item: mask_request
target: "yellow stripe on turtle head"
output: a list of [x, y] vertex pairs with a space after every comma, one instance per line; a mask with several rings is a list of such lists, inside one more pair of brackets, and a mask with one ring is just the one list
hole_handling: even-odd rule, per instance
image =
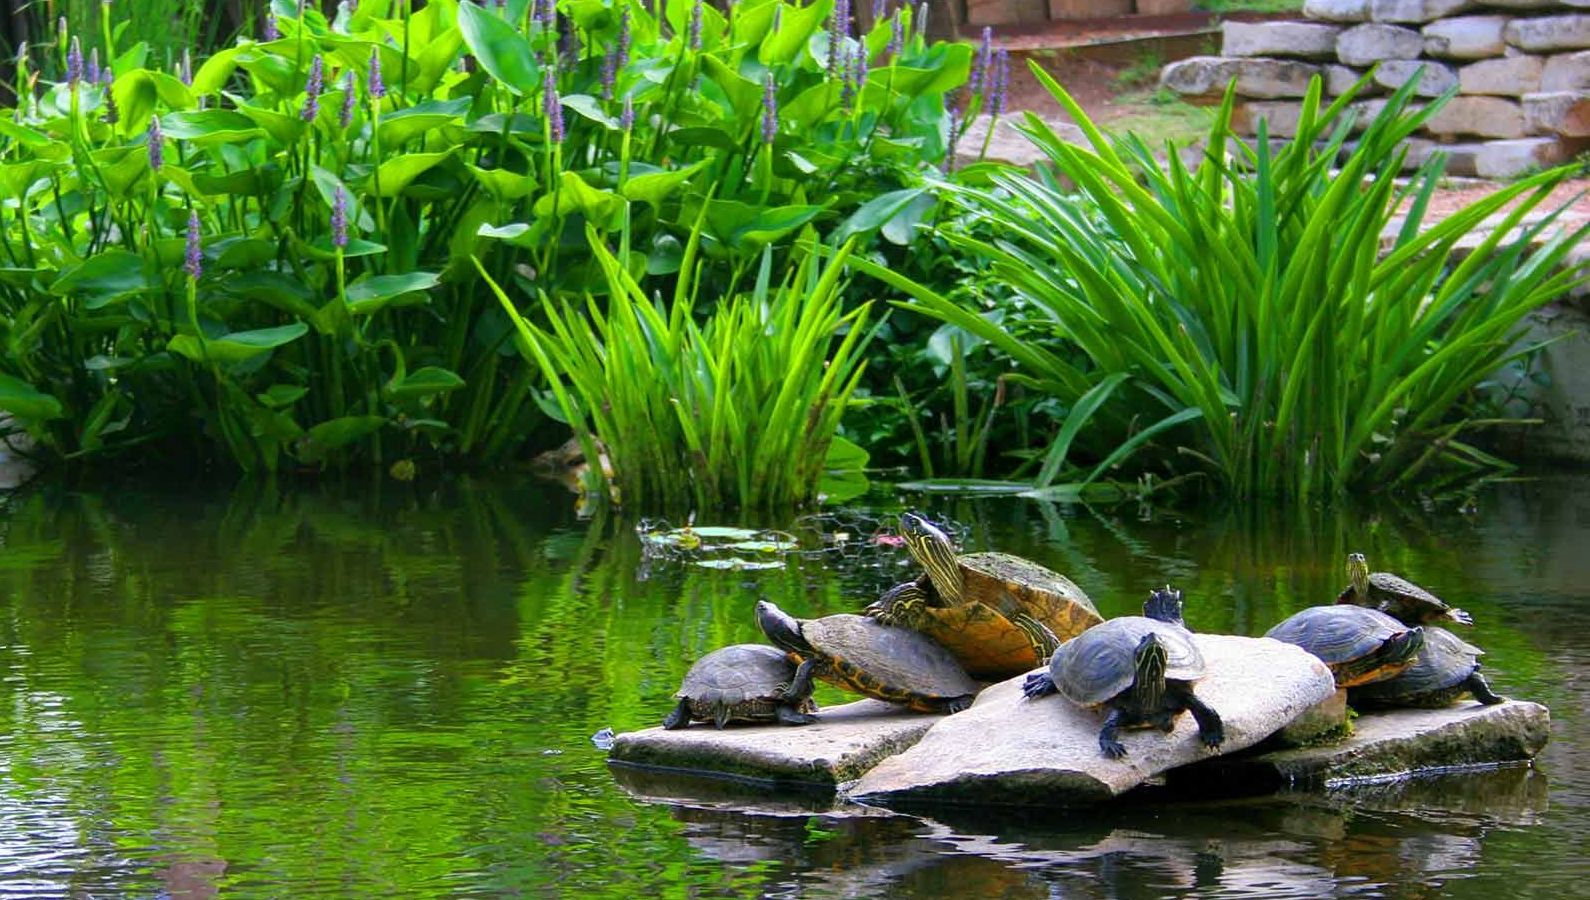
[[953, 544], [946, 533], [923, 517], [912, 513], [906, 513], [901, 516], [900, 527], [901, 535], [913, 559], [924, 568], [941, 600], [948, 606], [957, 606], [963, 602], [963, 576]]

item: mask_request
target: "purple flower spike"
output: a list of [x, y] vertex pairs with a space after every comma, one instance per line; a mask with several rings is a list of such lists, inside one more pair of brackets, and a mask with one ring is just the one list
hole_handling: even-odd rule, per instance
[[855, 59], [854, 69], [855, 83], [855, 90], [859, 97], [866, 84], [870, 66], [864, 43]]
[[373, 103], [386, 95], [386, 89], [382, 77], [380, 64], [379, 49], [372, 49], [369, 72], [368, 91]]
[[844, 67], [849, 60], [843, 51], [844, 41], [849, 35], [849, 25], [850, 9], [849, 0], [836, 0], [829, 26], [828, 76], [832, 79], [845, 77], [847, 71]]
[[702, 47], [703, 4], [703, 0], [695, 0], [689, 25], [689, 41], [691, 49], [699, 51]]
[[88, 57], [85, 76], [90, 85], [96, 84], [100, 82], [101, 67], [99, 61], [99, 57], [97, 48], [92, 48]]
[[312, 60], [306, 86], [306, 97], [301, 114], [302, 119], [307, 122], [312, 122], [319, 116], [319, 97], [323, 89], [323, 58], [317, 54]]
[[551, 29], [555, 23], [555, 0], [533, 0], [535, 5], [534, 20], [545, 29]]
[[996, 116], [1004, 114], [1007, 93], [1009, 73], [1009, 52], [1005, 49], [1000, 49], [997, 54], [992, 103], [992, 113]]
[[187, 225], [185, 263], [185, 268], [191, 278], [196, 280], [202, 275], [202, 254], [200, 236], [200, 221], [196, 210], [191, 210]]
[[987, 95], [991, 80], [992, 74], [990, 70], [992, 55], [992, 27], [984, 27], [980, 47], [974, 60], [967, 86], [971, 92]]
[[612, 49], [605, 54], [601, 71], [602, 100], [606, 102], [612, 100], [617, 64], [617, 49]]
[[555, 143], [560, 143], [564, 140], [565, 132], [563, 117], [561, 111], [561, 103], [558, 95], [556, 81], [556, 70], [549, 65], [545, 70], [543, 111], [548, 121], [551, 138]]
[[635, 119], [635, 115], [632, 97], [625, 95], [623, 103], [623, 107], [621, 117], [621, 129], [627, 132], [632, 130]]
[[71, 41], [67, 57], [67, 80], [74, 87], [84, 78], [84, 59], [78, 38], [74, 36]]
[[185, 47], [180, 63], [179, 72], [179, 76], [182, 82], [186, 86], [191, 86], [193, 81], [191, 59], [190, 51]]
[[623, 69], [630, 60], [632, 33], [630, 10], [626, 7], [622, 14], [618, 47], [615, 67], [615, 71]]
[[765, 75], [764, 84], [764, 104], [762, 124], [762, 139], [764, 144], [772, 144], [777, 134], [778, 128], [778, 117], [775, 80], [773, 74], [770, 72]]
[[874, 0], [872, 9], [871, 20], [874, 26], [884, 18], [886, 6], [886, 0]]
[[347, 70], [343, 79], [343, 90], [344, 94], [339, 117], [339, 124], [341, 128], [346, 129], [352, 125], [356, 99], [356, 91], [355, 82], [352, 70]]
[[119, 123], [119, 110], [116, 104], [113, 89], [113, 73], [108, 67], [101, 71], [101, 83], [103, 90], [105, 108], [104, 121], [113, 125]]
[[903, 49], [904, 41], [904, 17], [898, 9], [892, 21], [891, 38], [886, 49], [886, 54], [891, 63], [898, 59]]
[[163, 166], [163, 137], [157, 115], [151, 119], [147, 134], [148, 152], [151, 169], [157, 173]]
[[926, 0], [919, 0], [913, 11], [913, 19], [915, 35], [919, 38], [925, 37], [927, 22], [927, 7]]
[[264, 41], [269, 42], [279, 40], [280, 34], [274, 14], [266, 16], [264, 20], [262, 34]]
[[331, 217], [332, 242], [335, 247], [344, 248], [348, 245], [347, 214], [347, 200], [343, 187], [339, 185], [335, 187], [334, 200]]

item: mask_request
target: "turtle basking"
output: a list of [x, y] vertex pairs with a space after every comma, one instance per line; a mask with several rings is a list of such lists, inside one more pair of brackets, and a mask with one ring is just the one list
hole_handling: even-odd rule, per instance
[[1410, 628], [1385, 613], [1353, 605], [1312, 607], [1302, 610], [1270, 629], [1265, 636], [1301, 647], [1323, 661], [1331, 671], [1339, 688], [1354, 687], [1392, 678], [1412, 666], [1424, 641], [1423, 628]]
[[1350, 583], [1338, 596], [1337, 603], [1351, 604], [1379, 610], [1409, 625], [1423, 625], [1445, 620], [1464, 625], [1473, 625], [1472, 618], [1466, 611], [1452, 607], [1425, 589], [1391, 573], [1370, 571], [1365, 556], [1360, 553], [1350, 553], [1347, 559], [1347, 573]]
[[793, 696], [810, 692], [812, 679], [817, 677], [843, 689], [887, 702], [903, 704], [917, 711], [954, 713], [967, 707], [982, 686], [971, 678], [945, 649], [918, 632], [883, 624], [865, 616], [842, 614], [804, 620], [794, 618], [769, 601], [761, 599], [756, 606], [757, 621], [770, 640], [799, 664], [789, 691]]
[[1495, 694], [1479, 671], [1482, 651], [1443, 628], [1429, 626], [1424, 628], [1424, 645], [1413, 665], [1394, 678], [1352, 689], [1347, 697], [1352, 705], [1367, 708], [1409, 707], [1420, 708], [1439, 708], [1449, 705], [1467, 692], [1482, 704], [1492, 705], [1504, 702], [1505, 698]]
[[1144, 606], [1144, 616], [1126, 616], [1105, 621], [1061, 645], [1050, 661], [1048, 671], [1030, 674], [1022, 688], [1029, 699], [1057, 692], [1079, 706], [1108, 708], [1098, 739], [1103, 755], [1116, 760], [1126, 755], [1126, 749], [1116, 736], [1122, 727], [1155, 727], [1169, 733], [1181, 711], [1190, 711], [1197, 723], [1200, 740], [1207, 747], [1218, 747], [1225, 739], [1221, 717], [1194, 694], [1193, 683], [1205, 674], [1205, 662], [1182, 620], [1182, 594], [1168, 588], [1153, 592]]
[[679, 702], [661, 724], [667, 729], [683, 728], [692, 721], [711, 721], [720, 729], [731, 721], [777, 722], [789, 725], [805, 725], [815, 721], [816, 704], [811, 700], [809, 683], [804, 695], [787, 692], [796, 674], [796, 667], [782, 650], [765, 645], [739, 644], [721, 648], [704, 656], [692, 666], [675, 696]]
[[1010, 554], [991, 552], [956, 554], [952, 541], [943, 531], [921, 516], [908, 513], [901, 516], [900, 531], [912, 558], [926, 570], [918, 579], [893, 587], [867, 608], [866, 613], [884, 624], [903, 626], [926, 634], [947, 648], [971, 675], [990, 681], [1010, 677], [1044, 664], [1060, 643], [1103, 621], [1087, 595], [1067, 578], [1031, 561]]

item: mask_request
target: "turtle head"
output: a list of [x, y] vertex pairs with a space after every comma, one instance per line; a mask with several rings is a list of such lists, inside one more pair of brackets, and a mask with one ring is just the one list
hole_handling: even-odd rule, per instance
[[756, 605], [756, 616], [758, 624], [771, 642], [781, 650], [802, 654], [809, 654], [813, 652], [811, 647], [802, 634], [799, 620], [781, 610], [777, 605], [766, 599], [760, 599]]
[[1348, 577], [1352, 587], [1362, 601], [1367, 600], [1369, 591], [1369, 570], [1365, 555], [1361, 553], [1355, 552], [1348, 555], [1346, 568]]
[[1161, 621], [1185, 627], [1183, 619], [1183, 593], [1167, 585], [1164, 589], [1153, 591], [1143, 607], [1144, 616]]
[[1134, 698], [1143, 712], [1157, 711], [1162, 702], [1165, 689], [1165, 675], [1168, 665], [1168, 653], [1159, 635], [1151, 632], [1142, 637], [1135, 650], [1134, 657], [1135, 678], [1132, 690]]
[[950, 606], [960, 605], [962, 580], [953, 542], [945, 532], [924, 517], [913, 513], [903, 513], [900, 520], [900, 533], [913, 560], [923, 566], [936, 592]]

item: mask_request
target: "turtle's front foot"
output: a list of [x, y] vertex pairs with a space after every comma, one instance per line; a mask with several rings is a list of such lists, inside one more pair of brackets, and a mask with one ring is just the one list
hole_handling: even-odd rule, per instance
[[1051, 676], [1045, 671], [1028, 675], [1023, 685], [1023, 693], [1029, 699], [1036, 699], [1056, 692], [1057, 688]]
[[1469, 626], [1473, 626], [1473, 621], [1472, 616], [1466, 611], [1458, 608], [1454, 608], [1449, 611], [1447, 615], [1449, 619], [1458, 624]]

